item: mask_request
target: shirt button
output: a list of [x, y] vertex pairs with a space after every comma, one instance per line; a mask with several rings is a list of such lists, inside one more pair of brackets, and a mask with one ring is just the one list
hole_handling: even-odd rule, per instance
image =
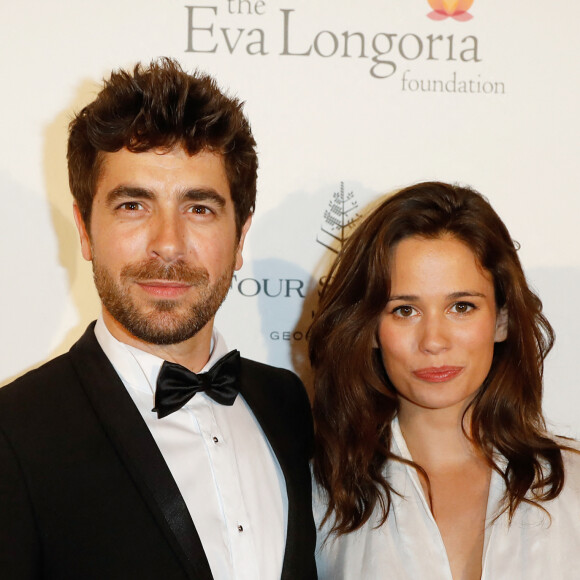
[[238, 525], [238, 528], [237, 528], [239, 532], [243, 532], [243, 527], [242, 525]]
[[219, 440], [215, 435], [213, 438], [213, 441], [216, 445], [219, 441]]

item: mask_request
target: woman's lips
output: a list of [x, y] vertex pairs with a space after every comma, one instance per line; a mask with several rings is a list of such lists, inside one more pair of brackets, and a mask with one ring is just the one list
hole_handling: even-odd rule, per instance
[[436, 382], [436, 383], [449, 381], [459, 375], [463, 371], [463, 367], [455, 366], [443, 366], [439, 367], [434, 367], [424, 368], [413, 371], [414, 375], [421, 380], [429, 382]]

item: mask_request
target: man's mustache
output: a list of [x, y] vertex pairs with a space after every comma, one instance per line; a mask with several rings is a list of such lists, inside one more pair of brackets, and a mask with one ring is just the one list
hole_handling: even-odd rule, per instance
[[141, 281], [154, 280], [161, 280], [179, 282], [194, 286], [206, 284], [209, 282], [209, 275], [206, 269], [202, 267], [193, 267], [180, 260], [169, 263], [164, 263], [155, 259], [145, 261], [135, 264], [127, 264], [121, 271], [121, 278]]

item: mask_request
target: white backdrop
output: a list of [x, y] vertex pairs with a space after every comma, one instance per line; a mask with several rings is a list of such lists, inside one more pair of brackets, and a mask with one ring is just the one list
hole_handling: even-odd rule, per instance
[[177, 57], [186, 69], [200, 68], [216, 76], [221, 86], [244, 99], [261, 154], [258, 207], [246, 247], [246, 261], [217, 320], [231, 347], [237, 346], [245, 356], [294, 369], [307, 378], [304, 334], [310, 319], [317, 282], [333, 254], [324, 245], [337, 246], [341, 231], [325, 214], [331, 200], [339, 200], [347, 221], [384, 193], [419, 180], [436, 179], [471, 184], [487, 196], [521, 245], [521, 257], [530, 281], [544, 301], [546, 313], [557, 331], [557, 344], [547, 363], [545, 410], [558, 432], [580, 436], [580, 390], [574, 362], [580, 349], [580, 310], [574, 307], [580, 293], [578, 139], [580, 124], [576, 110], [580, 86], [578, 67], [580, 3], [571, 0], [554, 3], [521, 1], [477, 0], [464, 15], [436, 19], [427, 0], [189, 0], [2, 1], [0, 121], [1, 125], [0, 186], [0, 263], [3, 269], [0, 382], [4, 383], [67, 349], [99, 311], [89, 265], [82, 261], [72, 218], [65, 163], [66, 130], [71, 114], [92, 99], [109, 70], [164, 55]]

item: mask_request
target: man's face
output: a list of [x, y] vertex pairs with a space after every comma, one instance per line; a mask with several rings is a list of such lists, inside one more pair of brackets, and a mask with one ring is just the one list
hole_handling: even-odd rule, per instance
[[233, 272], [241, 267], [243, 242], [251, 220], [245, 223], [239, 242], [236, 234], [235, 213], [222, 155], [205, 151], [190, 157], [182, 148], [177, 147], [167, 152], [154, 150], [135, 154], [124, 149], [114, 153], [105, 153], [93, 203], [89, 234], [75, 205], [75, 218], [80, 235], [83, 257], [92, 261], [96, 287], [102, 302], [105, 321], [117, 327], [120, 333], [153, 344], [175, 344], [191, 338], [211, 321], [229, 289]]

